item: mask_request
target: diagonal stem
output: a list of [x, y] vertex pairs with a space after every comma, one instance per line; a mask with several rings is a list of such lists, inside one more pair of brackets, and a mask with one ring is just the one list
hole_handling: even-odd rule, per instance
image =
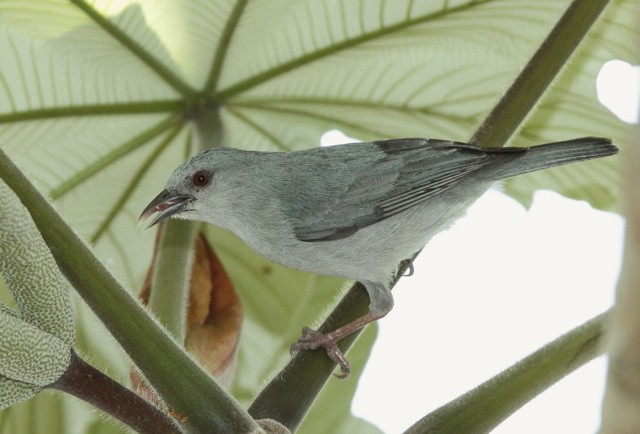
[[26, 177], [11, 161], [4, 152], [0, 150], [0, 177], [16, 194], [31, 215], [62, 272], [87, 304], [101, 320], [171, 409], [183, 419], [182, 425], [188, 432], [259, 432], [258, 425], [218, 383], [195, 363], [145, 311], [118, 282]]
[[489, 432], [527, 402], [571, 372], [603, 353], [604, 349], [600, 344], [604, 333], [604, 329], [609, 313], [605, 312], [541, 348], [517, 363], [479, 386], [439, 408], [411, 426], [404, 434], [416, 434], [428, 432], [446, 433], [477, 432]]
[[124, 423], [137, 432], [144, 433], [180, 433], [181, 431], [172, 419], [152, 404], [95, 368], [80, 358], [76, 352], [72, 350], [70, 363], [66, 372], [54, 383], [46, 387], [65, 392], [75, 396], [101, 409], [110, 415]]
[[588, 1], [574, 0], [545, 40], [524, 68], [511, 86], [471, 138], [470, 143], [485, 147], [496, 147], [503, 146], [522, 123], [526, 117], [574, 52], [583, 38], [603, 11], [609, 0], [592, 0]]

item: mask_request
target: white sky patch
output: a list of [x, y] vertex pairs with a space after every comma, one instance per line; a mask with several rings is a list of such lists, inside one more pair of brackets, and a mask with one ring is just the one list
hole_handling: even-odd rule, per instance
[[640, 67], [632, 65], [626, 62], [619, 60], [612, 60], [605, 63], [602, 67], [597, 77], [596, 84], [598, 97], [601, 103], [623, 121], [629, 123], [637, 123], [639, 116], [640, 76]]
[[[613, 303], [615, 285], [620, 265], [624, 221], [619, 215], [595, 210], [584, 202], [571, 200], [549, 191], [538, 192], [529, 211], [504, 194], [490, 190], [452, 228], [437, 235], [415, 261], [415, 275], [401, 279], [393, 291], [396, 302], [393, 310], [379, 322], [380, 332], [362, 376], [352, 406], [353, 413], [374, 423], [386, 433], [401, 433], [420, 418], [486, 380], [565, 332], [604, 311]], [[605, 359], [600, 357], [562, 380], [527, 404], [496, 429], [495, 433], [535, 434], [545, 432], [582, 433], [596, 432], [599, 425], [601, 400], [604, 392]]]
[[321, 136], [320, 143], [321, 146], [331, 146], [350, 143], [360, 142], [360, 140], [350, 137], [345, 134], [342, 131], [335, 129], [326, 132]]

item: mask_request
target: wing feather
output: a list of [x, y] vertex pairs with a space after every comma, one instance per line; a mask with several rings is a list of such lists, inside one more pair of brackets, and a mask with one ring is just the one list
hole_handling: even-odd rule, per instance
[[[330, 194], [320, 194], [299, 207], [304, 208], [304, 216], [293, 216], [295, 236], [301, 241], [328, 241], [349, 237], [360, 229], [409, 209], [436, 195], [441, 194], [471, 174], [516, 158], [526, 152], [526, 148], [505, 148], [483, 149], [470, 145], [456, 142], [428, 139], [392, 139], [378, 142], [343, 145], [341, 150], [324, 148], [317, 150], [318, 154], [324, 153], [325, 171], [319, 174], [319, 178], [333, 177], [345, 182], [339, 188], [333, 187]], [[323, 183], [315, 180], [315, 185]]]

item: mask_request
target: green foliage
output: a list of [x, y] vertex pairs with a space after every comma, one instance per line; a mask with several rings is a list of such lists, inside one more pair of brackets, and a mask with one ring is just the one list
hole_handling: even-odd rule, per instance
[[4, 408], [31, 397], [42, 388], [56, 381], [67, 369], [70, 359], [70, 349], [75, 337], [73, 314], [66, 281], [62, 276], [49, 249], [42, 238], [28, 212], [8, 186], [0, 180], [0, 271], [19, 311], [15, 311], [0, 302], [0, 391], [0, 408]]

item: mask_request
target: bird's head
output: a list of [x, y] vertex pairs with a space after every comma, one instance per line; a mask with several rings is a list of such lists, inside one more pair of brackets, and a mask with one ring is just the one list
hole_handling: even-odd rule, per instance
[[184, 219], [210, 221], [207, 211], [215, 208], [215, 201], [217, 193], [220, 189], [220, 181], [225, 163], [229, 156], [221, 149], [213, 149], [199, 154], [180, 166], [172, 173], [163, 190], [149, 203], [140, 216], [140, 221], [148, 221], [147, 227], [150, 227], [172, 216]]

